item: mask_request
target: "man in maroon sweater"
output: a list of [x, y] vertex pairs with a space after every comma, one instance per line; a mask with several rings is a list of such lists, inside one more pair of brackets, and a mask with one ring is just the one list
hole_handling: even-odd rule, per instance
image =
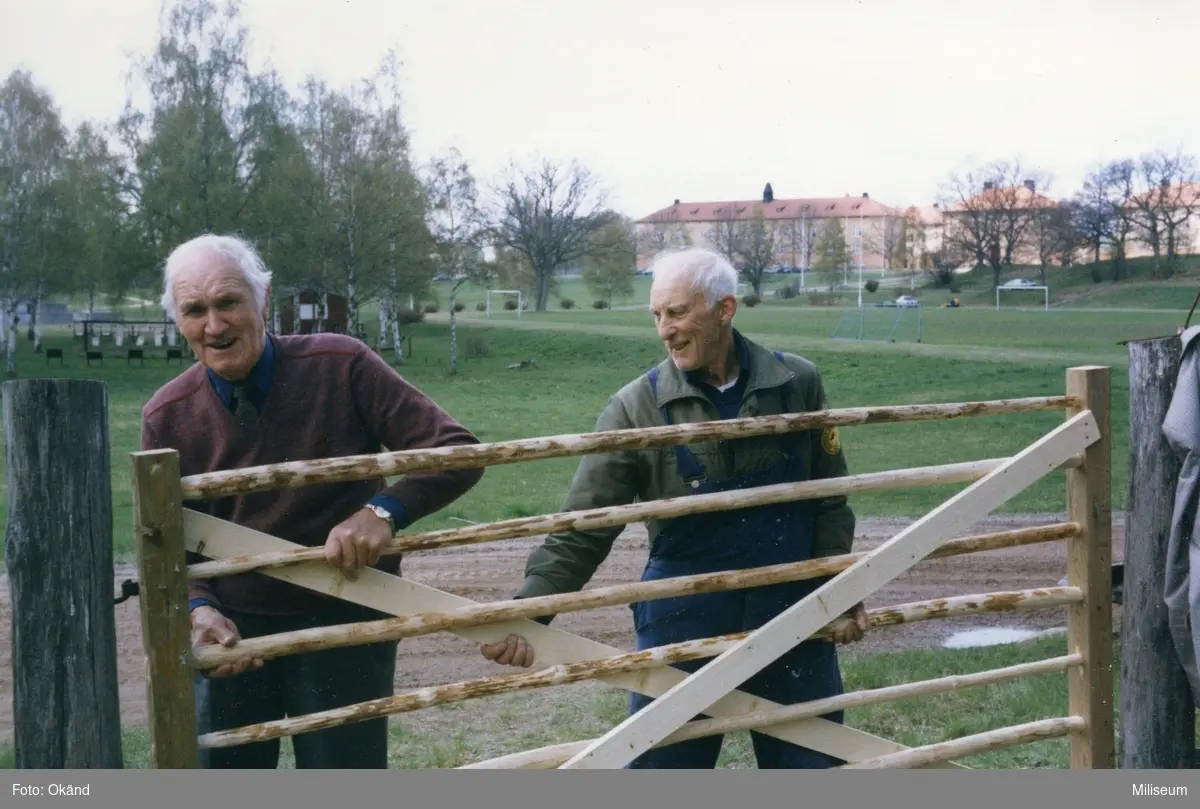
[[[476, 438], [360, 341], [342, 335], [276, 336], [265, 332], [270, 275], [252, 248], [236, 238], [204, 235], [179, 246], [165, 262], [163, 303], [199, 361], [156, 392], [142, 412], [142, 449], [177, 449], [183, 475], [281, 462], [474, 443]], [[185, 503], [187, 507], [306, 546], [324, 546], [326, 561], [353, 579], [366, 565], [398, 575], [400, 556], [381, 556], [382, 547], [402, 528], [458, 499], [479, 481], [482, 469], [410, 474], [388, 487], [384, 479], [304, 487]], [[320, 711], [392, 695], [397, 643], [389, 642], [262, 660], [245, 660], [196, 675], [196, 700], [201, 733]], [[193, 644], [236, 646], [237, 639], [386, 617], [380, 613], [256, 573], [191, 581], [189, 592]], [[298, 768], [385, 768], [387, 764], [387, 719], [381, 718], [292, 737]], [[211, 768], [274, 768], [278, 762], [279, 741], [201, 751], [201, 766]]]

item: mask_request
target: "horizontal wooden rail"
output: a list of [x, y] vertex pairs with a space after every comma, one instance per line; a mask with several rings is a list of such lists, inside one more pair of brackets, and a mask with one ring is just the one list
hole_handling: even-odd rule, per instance
[[1085, 729], [1086, 723], [1082, 717], [1071, 716], [1036, 721], [984, 732], [948, 741], [905, 750], [845, 765], [837, 769], [912, 769], [1014, 746], [1065, 736]]
[[[858, 691], [784, 707], [728, 717], [694, 720], [654, 745], [659, 747], [709, 736], [761, 728], [784, 723], [823, 716], [834, 711], [851, 709], [908, 698], [946, 693], [1029, 677], [1061, 672], [1082, 665], [1082, 656], [1077, 654], [1063, 656], [974, 673], [958, 675]], [[458, 769], [548, 769], [557, 767], [591, 744], [593, 740], [582, 740], [524, 751], [464, 766]]]
[[544, 437], [501, 442], [288, 462], [189, 475], [182, 479], [183, 500], [197, 500], [312, 485], [345, 482], [430, 471], [484, 467], [539, 460], [786, 433], [827, 427], [923, 421], [1044, 411], [1079, 406], [1075, 396], [1050, 396], [958, 403], [851, 408], [718, 421]]
[[[475, 604], [443, 613], [421, 613], [342, 625], [305, 629], [241, 640], [235, 647], [206, 646], [196, 650], [193, 656], [193, 666], [204, 670], [247, 657], [270, 658], [305, 652], [418, 636], [451, 629], [586, 610], [683, 595], [726, 591], [836, 575], [861, 560], [864, 554], [850, 554], [779, 565], [612, 585], [576, 592]], [[946, 550], [958, 548], [959, 553], [1025, 544], [1051, 540], [1053, 531], [1023, 528], [1025, 533], [1007, 532], [1008, 540], [950, 540], [937, 549], [925, 559], [953, 555]]]
[[[472, 526], [413, 534], [392, 541], [380, 551], [383, 556], [575, 530], [582, 531], [621, 526], [644, 521], [834, 496], [977, 481], [1008, 459], [1000, 458], [854, 475], [810, 481], [770, 485], [741, 490], [663, 499], [607, 508], [600, 508], [513, 519]], [[189, 565], [188, 575], [190, 579], [212, 578], [324, 560], [325, 552], [322, 546], [291, 551], [234, 557]], [[1077, 467], [1080, 461], [1076, 458], [1063, 465], [1063, 469]]]
[[348, 624], [313, 628], [244, 639], [234, 647], [206, 646], [196, 649], [193, 655], [193, 666], [201, 671], [246, 658], [269, 659], [294, 654], [419, 636], [452, 629], [620, 605], [638, 601], [693, 594], [742, 589], [837, 574], [848, 564], [843, 556], [781, 565], [614, 585], [578, 592], [474, 604], [445, 612], [422, 613]]
[[[379, 717], [409, 712], [447, 703], [568, 684], [627, 672], [720, 655], [748, 633], [735, 634], [677, 643], [603, 659], [551, 666], [539, 671], [483, 678], [439, 686], [423, 688], [390, 697], [359, 703], [325, 711], [205, 734], [198, 738], [201, 747], [229, 747], [340, 726]], [[988, 593], [908, 603], [867, 611], [869, 628], [874, 629], [918, 622], [1000, 611], [1028, 611], [1076, 603], [1082, 599], [1082, 592], [1076, 588], [1047, 589]], [[828, 640], [831, 634], [827, 629], [816, 636]], [[724, 721], [746, 720], [741, 717]]]

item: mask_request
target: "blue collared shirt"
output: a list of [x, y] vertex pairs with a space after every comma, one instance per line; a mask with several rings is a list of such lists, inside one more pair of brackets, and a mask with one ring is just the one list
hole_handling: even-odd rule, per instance
[[[272, 338], [268, 333], [265, 339], [263, 353], [245, 382], [234, 383], [221, 377], [210, 369], [206, 369], [209, 379], [218, 395], [227, 408], [233, 409], [233, 396], [236, 391], [245, 390], [251, 403], [261, 413], [266, 401], [275, 372], [275, 350]], [[377, 505], [387, 510], [392, 516], [397, 530], [408, 526], [408, 522], [404, 515], [405, 509], [402, 503], [392, 497], [381, 493], [370, 500], [367, 505]]]

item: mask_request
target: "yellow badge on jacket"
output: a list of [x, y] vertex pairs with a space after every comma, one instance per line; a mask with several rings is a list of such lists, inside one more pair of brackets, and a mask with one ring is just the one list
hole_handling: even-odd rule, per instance
[[822, 447], [827, 454], [835, 456], [840, 452], [841, 448], [840, 438], [836, 427], [827, 427], [822, 432]]

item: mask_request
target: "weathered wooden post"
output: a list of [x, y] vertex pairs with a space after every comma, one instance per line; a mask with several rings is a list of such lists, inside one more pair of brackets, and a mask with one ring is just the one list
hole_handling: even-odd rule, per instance
[[1179, 662], [1170, 633], [1164, 597], [1165, 568], [1175, 489], [1182, 464], [1162, 434], [1163, 422], [1171, 401], [1180, 364], [1181, 342], [1177, 336], [1128, 343], [1130, 391], [1129, 480], [1124, 557], [1125, 570], [1121, 676], [1121, 768], [1154, 769], [1191, 768], [1195, 743], [1195, 709], [1186, 676]]
[[1081, 533], [1067, 540], [1068, 585], [1083, 590], [1084, 601], [1068, 607], [1068, 652], [1082, 655], [1083, 665], [1068, 672], [1070, 714], [1083, 717], [1088, 722], [1084, 731], [1072, 737], [1071, 764], [1072, 769], [1107, 769], [1115, 767], [1115, 716], [1112, 649], [1111, 488], [1110, 368], [1104, 367], [1068, 368], [1065, 393], [1080, 400], [1080, 406], [1067, 409], [1068, 419], [1087, 409], [1091, 411], [1099, 428], [1101, 438], [1086, 449], [1081, 467], [1066, 471], [1068, 519], [1081, 525]]
[[22, 379], [3, 383], [3, 406], [7, 459], [8, 519], [5, 548], [11, 595], [14, 697], [15, 767], [22, 769], [114, 769], [123, 767], [115, 623], [112, 504], [106, 385], [98, 381], [54, 379]]
[[183, 524], [181, 477], [178, 452], [171, 450], [136, 452], [131, 457], [135, 537], [137, 545], [143, 644], [147, 658], [147, 701], [151, 756], [151, 768], [196, 768], [199, 763], [189, 613], [187, 603], [188, 571]]

